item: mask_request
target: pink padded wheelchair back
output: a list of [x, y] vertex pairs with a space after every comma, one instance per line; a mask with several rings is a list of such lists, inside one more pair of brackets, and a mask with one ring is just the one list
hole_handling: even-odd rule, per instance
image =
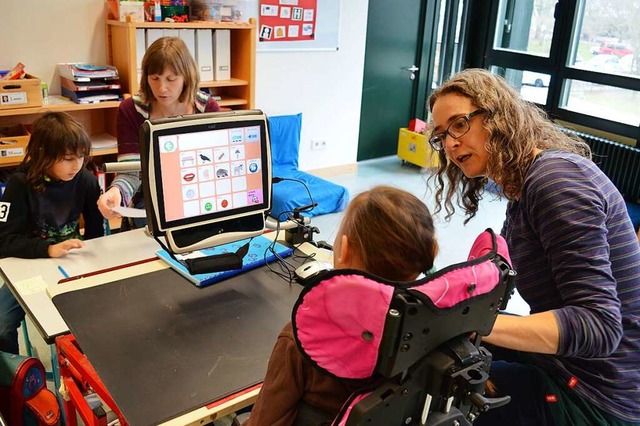
[[[362, 271], [348, 270], [334, 270], [315, 278], [302, 292], [294, 308], [292, 318], [296, 340], [303, 354], [313, 363], [330, 374], [345, 379], [361, 379], [376, 377], [376, 385], [352, 395], [332, 425], [410, 425], [471, 424], [480, 412], [508, 403], [509, 398], [494, 399], [483, 397], [492, 355], [480, 345], [481, 336], [489, 335], [499, 310], [504, 308], [513, 289], [514, 272], [511, 268], [505, 241], [489, 229], [478, 236], [472, 247], [467, 262], [452, 265], [432, 275], [411, 283], [392, 282]], [[476, 333], [472, 343], [472, 333]]]

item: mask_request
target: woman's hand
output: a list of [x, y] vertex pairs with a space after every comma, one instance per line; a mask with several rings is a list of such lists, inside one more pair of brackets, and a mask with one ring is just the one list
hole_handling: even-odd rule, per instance
[[67, 254], [70, 250], [75, 249], [79, 249], [84, 247], [84, 243], [78, 239], [70, 239], [54, 245], [50, 245], [48, 248], [48, 253], [51, 258], [57, 258]]
[[99, 197], [97, 202], [97, 206], [104, 218], [108, 219], [112, 219], [121, 218], [120, 214], [113, 211], [113, 207], [120, 206], [122, 202], [122, 196], [119, 189], [116, 187], [112, 187]]

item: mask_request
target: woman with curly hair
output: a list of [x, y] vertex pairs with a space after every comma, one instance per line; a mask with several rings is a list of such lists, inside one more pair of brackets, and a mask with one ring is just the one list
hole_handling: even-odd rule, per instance
[[640, 248], [622, 196], [611, 182], [592, 161], [589, 147], [582, 141], [565, 134], [548, 119], [543, 111], [525, 100], [502, 78], [480, 69], [469, 69], [455, 75], [432, 94], [428, 102], [432, 113], [433, 129], [429, 142], [439, 153], [440, 164], [436, 174], [436, 213], [444, 209], [448, 220], [455, 212], [454, 203], [463, 210], [468, 221], [475, 216], [488, 178], [496, 183], [500, 194], [509, 200], [502, 234], [507, 240], [513, 265], [518, 273], [516, 287], [531, 309], [529, 316], [499, 315], [491, 334], [484, 339], [495, 353], [490, 374], [499, 395], [511, 395], [512, 403], [482, 414], [474, 425], [566, 425], [640, 425], [640, 292]]

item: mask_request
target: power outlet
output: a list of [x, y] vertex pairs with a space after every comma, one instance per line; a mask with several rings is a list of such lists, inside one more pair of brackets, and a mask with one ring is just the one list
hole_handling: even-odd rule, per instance
[[323, 150], [326, 148], [327, 144], [326, 140], [322, 139], [312, 139], [311, 142], [311, 150], [315, 150], [315, 151], [319, 150]]

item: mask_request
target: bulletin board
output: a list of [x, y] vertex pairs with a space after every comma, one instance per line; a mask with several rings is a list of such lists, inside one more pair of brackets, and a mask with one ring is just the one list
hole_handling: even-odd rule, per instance
[[257, 47], [258, 51], [291, 51], [314, 50], [339, 50], [339, 24], [340, 0], [257, 0], [256, 15], [258, 23], [257, 31], [258, 35]]

